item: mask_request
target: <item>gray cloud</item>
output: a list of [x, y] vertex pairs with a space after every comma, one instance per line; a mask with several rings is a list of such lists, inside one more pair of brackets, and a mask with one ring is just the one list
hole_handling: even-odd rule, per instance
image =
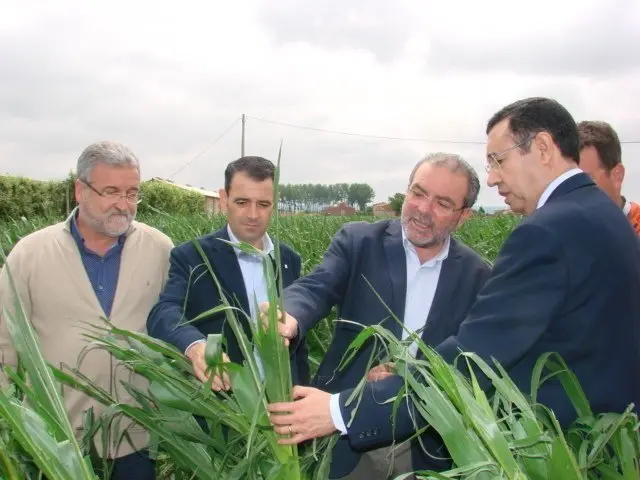
[[267, 3], [262, 11], [261, 18], [273, 39], [281, 45], [293, 42], [304, 42], [336, 51], [347, 49], [361, 49], [371, 53], [382, 63], [390, 62], [400, 56], [411, 34], [412, 16], [408, 2], [401, 0], [391, 2], [382, 0], [353, 0], [346, 3], [340, 0], [328, 0], [316, 2], [310, 2], [306, 0], [288, 0]]
[[[151, 9], [111, 3], [97, 12], [85, 2], [66, 0], [65, 8], [46, 6], [30, 9], [19, 1], [2, 13], [18, 12], [15, 20], [0, 23], [0, 171], [40, 178], [61, 178], [73, 167], [80, 152], [88, 143], [102, 139], [118, 140], [130, 146], [141, 157], [143, 177], [167, 176], [191, 162], [174, 180], [215, 190], [221, 186], [226, 164], [240, 155], [240, 123], [217, 143], [198, 155], [241, 114], [312, 127], [391, 136], [483, 141], [485, 120], [501, 106], [523, 96], [544, 94], [555, 97], [568, 106], [577, 118], [602, 118], [611, 121], [625, 140], [640, 133], [640, 76], [621, 70], [605, 77], [598, 72], [589, 74], [569, 63], [567, 75], [505, 73], [497, 63], [468, 69], [460, 76], [448, 67], [424, 69], [423, 59], [450, 59], [453, 65], [464, 64], [457, 56], [465, 44], [473, 53], [482, 24], [470, 32], [426, 24], [421, 2], [350, 1], [348, 7], [336, 1], [308, 3], [275, 0], [249, 15], [240, 7], [221, 18], [204, 2], [184, 19], [168, 8]], [[486, 187], [483, 169], [484, 145], [405, 142], [320, 133], [261, 122], [250, 118], [247, 124], [247, 152], [275, 159], [280, 141], [284, 140], [282, 181], [292, 183], [368, 182], [375, 188], [377, 201], [404, 190], [411, 167], [426, 153], [445, 150], [463, 154], [479, 171], [482, 183], [480, 203], [501, 204], [495, 191]], [[640, 192], [640, 171], [631, 160], [640, 154], [640, 145], [625, 145], [623, 154], [628, 160], [625, 192]], [[513, 45], [529, 42], [525, 28], [521, 34], [513, 33]], [[627, 9], [622, 11], [632, 23], [640, 17]], [[512, 22], [522, 18], [519, 12], [511, 13]], [[423, 40], [430, 49], [422, 56]], [[449, 13], [456, 16], [458, 7], [451, 7]], [[521, 49], [521, 57], [530, 53]]]
[[[465, 35], [458, 35], [446, 30], [441, 30], [429, 35], [430, 47], [426, 62], [427, 68], [469, 72], [500, 72], [539, 76], [546, 75], [591, 76], [596, 77], [611, 76], [640, 70], [640, 7], [638, 3], [625, 0], [601, 2], [592, 9], [580, 12], [585, 15], [567, 15], [565, 25], [545, 31], [545, 21], [532, 20], [527, 14], [520, 18], [510, 17], [511, 25], [485, 25], [485, 29]], [[520, 28], [517, 34], [513, 34], [514, 24]]]

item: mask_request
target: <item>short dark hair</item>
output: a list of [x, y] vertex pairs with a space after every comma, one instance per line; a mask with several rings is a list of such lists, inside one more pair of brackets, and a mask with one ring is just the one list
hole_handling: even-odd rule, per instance
[[265, 158], [257, 156], [244, 156], [228, 164], [225, 170], [225, 191], [229, 192], [233, 176], [238, 172], [244, 172], [252, 179], [258, 181], [263, 181], [269, 179], [275, 180], [275, 165], [269, 160]]
[[496, 124], [509, 118], [509, 128], [516, 142], [524, 142], [520, 149], [522, 153], [529, 153], [532, 142], [524, 140], [542, 131], [549, 133], [563, 156], [579, 164], [579, 136], [576, 122], [566, 108], [556, 101], [552, 99], [540, 97], [531, 97], [517, 101], [506, 106], [492, 116], [487, 125], [486, 133], [489, 134]]
[[621, 162], [621, 146], [619, 138], [616, 132], [609, 123], [602, 121], [583, 121], [578, 123], [578, 127], [580, 142], [580, 150], [589, 147], [594, 147], [598, 154], [600, 160], [601, 166], [609, 172]]

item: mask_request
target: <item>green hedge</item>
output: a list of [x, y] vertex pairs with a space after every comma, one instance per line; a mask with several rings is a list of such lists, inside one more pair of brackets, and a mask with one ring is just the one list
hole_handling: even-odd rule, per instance
[[73, 194], [73, 180], [71, 176], [61, 181], [39, 181], [22, 177], [0, 176], [0, 219], [6, 220], [11, 219], [17, 219], [21, 217], [30, 218], [37, 216], [58, 216], [63, 214], [74, 205]]
[[[71, 173], [66, 179], [57, 181], [40, 181], [22, 177], [0, 176], [0, 220], [40, 217], [58, 217], [66, 215], [76, 205], [74, 195], [74, 177]], [[155, 211], [159, 211], [171, 214], [192, 214], [204, 212], [204, 197], [198, 193], [185, 191], [178, 188], [156, 182], [147, 181], [142, 183], [141, 188], [143, 199], [137, 210], [141, 213], [149, 213]]]
[[191, 214], [203, 213], [205, 206], [205, 197], [197, 193], [184, 190], [161, 183], [150, 181], [141, 183], [141, 192], [143, 200], [139, 206], [138, 211], [143, 214], [158, 210], [165, 213], [186, 215]]

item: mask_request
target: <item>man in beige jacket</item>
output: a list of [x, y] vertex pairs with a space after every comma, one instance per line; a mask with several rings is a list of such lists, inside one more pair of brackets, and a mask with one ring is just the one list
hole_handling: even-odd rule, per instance
[[[144, 386], [145, 378], [130, 375], [105, 351], [92, 348], [79, 364], [79, 356], [88, 343], [83, 334], [87, 324], [100, 324], [102, 317], [118, 328], [146, 333], [146, 317], [157, 300], [167, 278], [169, 254], [173, 244], [166, 235], [147, 225], [134, 221], [139, 201], [140, 176], [139, 161], [127, 147], [113, 142], [100, 142], [88, 146], [78, 158], [75, 194], [78, 206], [66, 221], [44, 228], [21, 239], [10, 253], [0, 276], [0, 363], [14, 365], [17, 359], [1, 313], [3, 308], [12, 309], [13, 305], [7, 271], [8, 266], [27, 314], [40, 340], [45, 359], [53, 364], [75, 367], [114, 397], [118, 402], [134, 404], [134, 399], [121, 387], [121, 380]], [[95, 443], [99, 453], [108, 457], [113, 468], [111, 479], [155, 480], [155, 465], [147, 454], [148, 434], [140, 427], [122, 418], [120, 429], [126, 428], [130, 439], [111, 438], [108, 452], [101, 452], [101, 442], [97, 438]], [[64, 399], [72, 424], [81, 436], [83, 412], [92, 406], [96, 415], [104, 411], [104, 407], [80, 392], [66, 387]]]

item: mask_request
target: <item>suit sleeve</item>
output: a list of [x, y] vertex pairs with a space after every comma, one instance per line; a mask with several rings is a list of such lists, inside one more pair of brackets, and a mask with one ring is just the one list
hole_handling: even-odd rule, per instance
[[[494, 267], [492, 275], [478, 295], [478, 299], [461, 325], [457, 334], [446, 339], [436, 347], [436, 351], [451, 364], [461, 351], [474, 352], [492, 367], [495, 358], [507, 371], [526, 354], [547, 329], [563, 302], [568, 281], [568, 273], [561, 249], [549, 230], [537, 225], [524, 224], [516, 228], [505, 244]], [[403, 384], [399, 377], [390, 377], [382, 381], [367, 384], [352, 425], [348, 429], [350, 443], [357, 449], [366, 449], [389, 444], [395, 439], [402, 440], [414, 434], [416, 429], [410, 417], [407, 402], [403, 402], [397, 415], [395, 433], [391, 429], [392, 404], [381, 404], [384, 400], [395, 397]], [[340, 402], [343, 418], [348, 422], [357, 401], [348, 407], [345, 402], [352, 390], [340, 393]], [[458, 362], [458, 366], [466, 375], [465, 362]], [[424, 420], [418, 416], [418, 426], [424, 426]], [[480, 377], [481, 384], [486, 388], [489, 384]]]
[[[27, 262], [30, 257], [24, 254], [24, 247], [19, 241], [7, 258], [5, 264], [0, 272], [0, 365], [17, 366], [17, 355], [7, 327], [7, 315], [15, 316], [17, 312], [15, 303], [18, 299], [28, 319], [31, 315], [31, 298], [29, 288], [29, 266]], [[0, 385], [7, 381], [6, 377], [0, 371]], [[10, 281], [9, 272], [13, 281]]]
[[340, 302], [345, 291], [349, 276], [351, 263], [351, 242], [347, 230], [343, 227], [335, 236], [324, 256], [322, 263], [316, 267], [310, 274], [300, 278], [284, 290], [284, 309], [298, 321], [299, 334], [297, 338], [303, 338], [319, 321], [327, 316], [332, 307]]
[[187, 347], [194, 342], [206, 338], [193, 324], [186, 323], [186, 319], [183, 314], [189, 289], [189, 283], [193, 281], [194, 275], [191, 270], [187, 257], [180, 246], [172, 250], [170, 256], [168, 278], [157, 303], [152, 309], [147, 320], [147, 328], [150, 336], [160, 339], [175, 346], [180, 352], [184, 353]]

